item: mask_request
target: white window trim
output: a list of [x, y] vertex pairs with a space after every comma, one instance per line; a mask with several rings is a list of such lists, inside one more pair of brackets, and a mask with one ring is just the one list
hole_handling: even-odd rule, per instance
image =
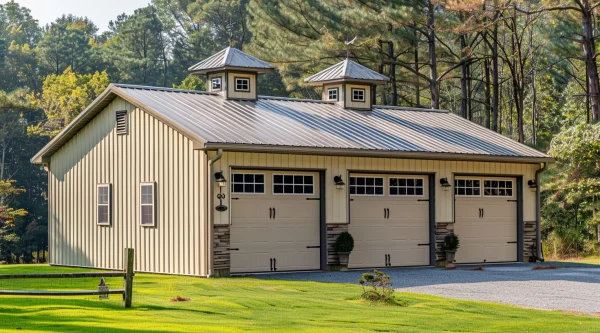
[[[157, 203], [156, 194], [156, 183], [154, 182], [141, 182], [140, 185], [139, 200], [140, 200], [139, 204], [140, 220], [139, 219], [140, 226], [145, 227], [154, 227], [156, 226], [157, 216], [156, 201]], [[145, 206], [152, 206], [153, 217], [152, 222], [151, 224], [146, 224], [142, 223], [143, 219], [142, 218], [142, 207], [144, 207]], [[152, 204], [142, 204], [142, 187], [147, 186], [148, 186], [151, 185], [152, 187]]]
[[[234, 91], [239, 92], [250, 92], [250, 78], [240, 77], [234, 77]], [[247, 86], [249, 87], [246, 89], [238, 89], [238, 80], [243, 80], [248, 82]]]
[[[480, 184], [481, 186], [481, 190], [480, 190], [482, 197], [489, 198], [511, 198], [515, 197], [515, 185], [512, 179], [507, 180], [501, 179], [482, 179]], [[511, 184], [512, 195], [509, 196], [505, 195], [485, 195], [485, 189], [484, 182], [486, 181], [501, 181], [510, 182]]]
[[[276, 195], [280, 196], [285, 195], [294, 195], [296, 196], [301, 195], [299, 196], [306, 195], [315, 195], [315, 177], [314, 175], [304, 174], [273, 174], [272, 177], [272, 184], [271, 188], [272, 192], [272, 195]], [[313, 182], [312, 186], [313, 188], [312, 193], [275, 193], [275, 177], [276, 175], [285, 176], [293, 176], [291, 177], [298, 176], [312, 176], [313, 178]], [[279, 183], [276, 185], [291, 185], [289, 184], [283, 184], [285, 183], [279, 184]], [[293, 187], [296, 184], [292, 184]], [[303, 184], [302, 186], [307, 186]]]
[[[483, 180], [480, 178], [457, 178], [454, 180], [455, 182], [453, 185], [454, 189], [454, 196], [457, 197], [475, 197], [473, 198], [482, 197], [483, 195]], [[459, 180], [477, 180], [480, 182], [479, 189], [480, 194], [478, 195], [460, 195], [456, 193], [456, 188], [457, 190], [456, 184], [456, 180], [457, 182]], [[469, 187], [472, 188], [477, 188], [475, 187]]]
[[[351, 101], [354, 102], [365, 102], [366, 100], [366, 89], [362, 88], [351, 88]], [[354, 96], [354, 92], [356, 91], [362, 91], [362, 99], [355, 99]]]
[[[266, 195], [266, 176], [264, 173], [244, 172], [237, 172], [233, 171], [234, 172], [231, 172], [231, 194], [250, 195]], [[252, 193], [246, 192], [235, 192], [233, 189], [234, 181], [233, 181], [235, 173], [236, 174], [241, 174], [243, 175], [247, 174], [258, 175], [262, 175], [264, 180], [263, 184], [264, 188], [264, 189], [263, 193], [259, 193], [253, 192]], [[246, 183], [244, 182], [240, 184], [245, 185]], [[241, 183], [237, 183], [236, 181], [236, 185]], [[254, 184], [258, 184], [256, 183], [251, 183]]]
[[[108, 183], [101, 183], [96, 185], [96, 207], [95, 212], [96, 212], [95, 216], [96, 224], [100, 226], [111, 226], [112, 222], [112, 184]], [[99, 207], [102, 206], [107, 206], [108, 208], [108, 219], [107, 223], [99, 222], [98, 215]], [[100, 204], [99, 201], [99, 197], [98, 193], [100, 188], [108, 188], [108, 203], [106, 204]]]
[[[356, 187], [357, 185], [350, 185], [350, 178], [375, 178], [373, 179], [381, 178], [383, 181], [383, 185], [381, 186], [383, 190], [382, 194], [348, 194], [351, 196], [356, 196], [361, 197], [359, 196], [372, 197], [376, 197], [385, 196], [386, 179], [385, 177], [367, 176], [352, 176], [350, 177], [349, 178], [348, 189], [348, 193], [350, 193], [350, 188], [351, 186], [355, 186]], [[372, 185], [378, 187], [380, 186]]]
[[[387, 187], [388, 191], [387, 195], [391, 197], [424, 197], [426, 188], [425, 184], [425, 178], [423, 177], [407, 176], [392, 176], [388, 177]], [[416, 180], [419, 179], [423, 180], [423, 194], [419, 195], [416, 194], [412, 195], [401, 195], [397, 194], [395, 195], [391, 194], [391, 180], [392, 178], [397, 179], [412, 179]], [[393, 187], [397, 188], [401, 188], [402, 187], [396, 186]], [[413, 188], [417, 189], [417, 186], [413, 186]]]
[[[339, 101], [339, 90], [336, 86], [336, 88], [328, 88], [327, 91], [327, 97], [328, 101]], [[334, 99], [333, 100], [330, 96], [330, 92], [334, 90], [336, 98]]]
[[[214, 77], [212, 78], [211, 79], [211, 91], [221, 91], [222, 89], [222, 84], [221, 77]], [[218, 81], [219, 87], [220, 88], [214, 88], [214, 81]]]

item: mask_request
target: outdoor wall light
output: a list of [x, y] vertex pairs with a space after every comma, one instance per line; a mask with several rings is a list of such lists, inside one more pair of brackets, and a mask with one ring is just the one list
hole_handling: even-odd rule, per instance
[[334, 177], [334, 182], [336, 186], [336, 189], [340, 190], [344, 188], [345, 184], [345, 183], [340, 175]]
[[528, 182], [527, 183], [531, 191], [537, 191], [538, 186], [535, 180], [528, 180]]
[[451, 186], [451, 184], [449, 183], [447, 178], [441, 178], [440, 181], [441, 186], [444, 191], [449, 191]]
[[215, 174], [214, 172], [215, 182], [221, 187], [227, 186], [226, 185], [227, 181], [224, 176], [223, 173], [224, 172], [216, 172]]

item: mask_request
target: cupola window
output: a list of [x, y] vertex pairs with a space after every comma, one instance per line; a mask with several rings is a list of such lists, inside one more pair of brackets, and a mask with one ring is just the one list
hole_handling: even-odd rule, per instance
[[365, 89], [361, 89], [353, 88], [351, 92], [352, 94], [352, 101], [357, 102], [364, 102], [365, 100]]
[[331, 101], [338, 101], [338, 88], [330, 88], [327, 90], [328, 94], [328, 100]]

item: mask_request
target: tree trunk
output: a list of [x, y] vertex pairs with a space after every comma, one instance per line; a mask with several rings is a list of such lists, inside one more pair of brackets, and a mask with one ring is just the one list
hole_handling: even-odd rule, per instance
[[394, 45], [393, 41], [388, 41], [388, 58], [390, 63], [389, 68], [389, 74], [391, 85], [391, 100], [390, 104], [396, 107], [397, 103], [397, 92], [396, 71], [394, 53]]
[[467, 45], [466, 44], [466, 40], [464, 35], [460, 36], [461, 54], [461, 60], [460, 58], [461, 66], [461, 80], [460, 78], [461, 86], [461, 110], [460, 114], [463, 118], [468, 119], [468, 88], [467, 84], [468, 74], [468, 70], [466, 60], [466, 53], [465, 55]]
[[[415, 30], [414, 35], [415, 40], [414, 49], [414, 60], [415, 72], [418, 73], [419, 71], [419, 49], [418, 51], [419, 44], [418, 35], [418, 31]], [[420, 83], [419, 85], [420, 80], [419, 76], [415, 74], [415, 104], [418, 108], [419, 107], [421, 106], [420, 97]]]
[[583, 0], [582, 22], [583, 36], [583, 47], [585, 56], [586, 70], [587, 78], [589, 82], [589, 90], [588, 92], [592, 110], [592, 123], [598, 122], [599, 118], [599, 111], [600, 85], [597, 65], [596, 62], [596, 51], [593, 30], [594, 30], [593, 15], [589, 0]]
[[499, 70], [498, 41], [498, 24], [495, 22], [493, 32], [492, 55], [491, 59], [492, 63], [492, 85], [493, 89], [492, 94], [492, 129], [496, 132], [500, 133], [499, 120], [499, 101], [500, 99]]
[[428, 35], [430, 71], [430, 82], [431, 104], [431, 109], [439, 109], [439, 88], [437, 72], [436, 42], [435, 26], [435, 22], [434, 5], [431, 0], [427, 0], [428, 14], [428, 20], [427, 22], [429, 35]]
[[485, 113], [484, 126], [489, 129], [491, 128], [491, 116], [492, 110], [491, 99], [491, 90], [490, 75], [489, 64], [488, 60], [484, 60], [484, 77], [485, 85], [484, 83], [485, 97], [485, 105], [484, 103]]

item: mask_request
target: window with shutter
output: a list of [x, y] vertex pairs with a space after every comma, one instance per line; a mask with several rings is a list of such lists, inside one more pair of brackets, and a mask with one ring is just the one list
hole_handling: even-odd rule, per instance
[[117, 134], [127, 134], [127, 111], [117, 111], [116, 114], [116, 130]]

